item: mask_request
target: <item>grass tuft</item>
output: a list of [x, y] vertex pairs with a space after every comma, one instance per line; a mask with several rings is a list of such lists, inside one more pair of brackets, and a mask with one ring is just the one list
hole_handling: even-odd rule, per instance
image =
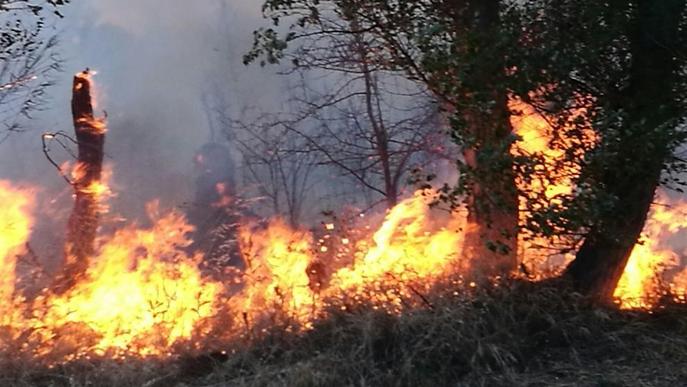
[[0, 386], [297, 386], [429, 386], [668, 386], [683, 385], [687, 379], [687, 307], [666, 301], [652, 312], [622, 311], [594, 306], [577, 294], [565, 291], [553, 284], [536, 284], [514, 281], [486, 289], [457, 289], [453, 286], [440, 287], [424, 297], [420, 307], [408, 308], [400, 315], [392, 315], [370, 304], [344, 299], [332, 300], [327, 318], [317, 322], [312, 330], [298, 334], [275, 328], [251, 343], [237, 344], [227, 355], [220, 353], [165, 362], [147, 361], [100, 361], [72, 364], [49, 370], [32, 368], [26, 364], [3, 368]]

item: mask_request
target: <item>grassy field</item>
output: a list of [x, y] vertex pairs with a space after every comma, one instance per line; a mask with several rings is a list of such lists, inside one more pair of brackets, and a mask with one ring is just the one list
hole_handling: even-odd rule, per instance
[[212, 354], [207, 356], [163, 362], [147, 361], [102, 361], [71, 364], [48, 370], [35, 368], [28, 364], [9, 364], [3, 368], [0, 386], [327, 386], [607, 386], [687, 386], [687, 307], [666, 303], [651, 313], [622, 311], [592, 306], [576, 294], [562, 291], [557, 287], [516, 282], [495, 288], [469, 292], [446, 288], [426, 297], [422, 307], [409, 309], [399, 316], [390, 315], [367, 305], [347, 305], [346, 311], [334, 302], [329, 318], [317, 323], [315, 328], [303, 334], [285, 334], [278, 327], [261, 339], [236, 350], [232, 355]]

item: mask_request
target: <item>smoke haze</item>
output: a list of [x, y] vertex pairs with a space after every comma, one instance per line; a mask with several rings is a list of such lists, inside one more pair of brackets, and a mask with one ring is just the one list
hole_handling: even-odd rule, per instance
[[[40, 136], [42, 132], [62, 130], [72, 134], [70, 106], [72, 75], [88, 67], [97, 71], [96, 82], [99, 89], [97, 111], [107, 111], [109, 131], [106, 142], [106, 162], [114, 166], [114, 187], [121, 207], [139, 210], [146, 201], [161, 196], [172, 205], [189, 199], [192, 182], [193, 155], [200, 146], [211, 139], [207, 116], [201, 101], [202, 95], [213, 88], [222, 89], [231, 108], [238, 109], [242, 106], [263, 106], [278, 103], [279, 78], [271, 75], [275, 69], [243, 66], [242, 55], [250, 48], [253, 30], [261, 25], [260, 2], [252, 0], [205, 0], [193, 2], [177, 0], [82, 0], [68, 5], [64, 10], [65, 18], [55, 22], [53, 30], [60, 40], [58, 51], [63, 60], [63, 71], [57, 74], [57, 84], [49, 90], [50, 101], [35, 118], [25, 123], [26, 132], [14, 135], [0, 145], [0, 177], [33, 182], [40, 181], [42, 186], [64, 189], [64, 183], [42, 155]], [[66, 155], [55, 152], [56, 158], [66, 159]], [[129, 187], [127, 192], [118, 191], [119, 186]]]

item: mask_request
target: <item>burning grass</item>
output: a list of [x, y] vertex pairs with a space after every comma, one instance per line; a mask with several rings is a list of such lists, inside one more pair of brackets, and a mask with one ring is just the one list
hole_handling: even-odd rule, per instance
[[[263, 225], [241, 224], [239, 237], [245, 268], [236, 272], [230, 281], [205, 275], [200, 268], [201, 255], [188, 251], [190, 226], [182, 215], [173, 211], [163, 214], [157, 205], [150, 205], [150, 226], [144, 227], [132, 224], [99, 239], [97, 251], [83, 277], [64, 293], [55, 293], [47, 286], [37, 297], [25, 298], [21, 289], [16, 289], [15, 268], [18, 257], [24, 254], [32, 223], [33, 194], [30, 190], [14, 188], [10, 183], [1, 183], [0, 192], [6, 200], [0, 202], [4, 232], [0, 244], [4, 257], [2, 289], [0, 352], [6, 362], [27, 362], [52, 367], [92, 360], [162, 361], [217, 351], [241, 352], [236, 344], [251, 345], [276, 330], [297, 337], [323, 329], [323, 322], [358, 315], [358, 311], [368, 309], [401, 320], [440, 311], [448, 293], [453, 303], [449, 309], [482, 302], [472, 296], [482, 287], [498, 289], [500, 282], [464, 283], [460, 275], [470, 263], [460, 255], [464, 220], [459, 214], [442, 213], [427, 206], [432, 198], [419, 192], [389, 211], [373, 233], [366, 219], [348, 227], [327, 222], [320, 239], [311, 231], [291, 229], [278, 219]], [[662, 271], [657, 262], [677, 264], [677, 256], [661, 245], [666, 235], [685, 229], [685, 225], [674, 220], [683, 206], [657, 208], [647, 224], [648, 243], [638, 245], [618, 291], [620, 307], [658, 311], [660, 298], [665, 292], [651, 280]], [[504, 364], [518, 364], [521, 354], [499, 350], [499, 361]], [[676, 293], [685, 293], [680, 286], [681, 273], [673, 273], [675, 279], [667, 288]], [[501, 347], [466, 346], [467, 354]], [[437, 290], [438, 283], [451, 291]], [[512, 315], [511, 320], [517, 322], [521, 317]], [[465, 309], [465, 316], [475, 313]], [[391, 359], [408, 363], [408, 359]]]
[[[285, 321], [291, 333], [311, 329], [314, 322], [328, 313], [326, 299], [347, 295], [375, 303], [379, 309], [400, 312], [404, 298], [423, 292], [451, 268], [460, 256], [460, 217], [430, 217], [429, 198], [419, 192], [389, 212], [379, 230], [354, 240], [328, 234], [322, 238], [337, 239], [343, 253], [325, 256], [316, 250], [310, 231], [292, 229], [276, 219], [265, 225], [241, 224], [239, 236], [245, 268], [237, 274], [235, 283], [204, 275], [200, 268], [201, 253], [188, 252], [190, 227], [182, 215], [173, 211], [162, 215], [155, 204], [149, 207], [150, 224], [147, 228], [133, 224], [121, 228], [113, 234], [101, 237], [84, 273], [65, 291], [55, 293], [48, 284], [36, 297], [26, 298], [16, 284], [14, 273], [17, 260], [24, 254], [33, 221], [32, 194], [5, 184], [1, 188], [7, 199], [0, 204], [0, 210], [8, 214], [1, 220], [7, 237], [3, 241], [3, 295], [0, 348], [3, 355], [53, 366], [83, 359], [164, 358], [183, 353], [202, 352], [238, 340], [252, 340]], [[404, 285], [395, 289], [387, 286], [391, 283]]]
[[488, 385], [570, 385], [620, 386], [625, 385], [675, 385], [687, 378], [683, 363], [687, 358], [687, 318], [683, 305], [665, 304], [653, 313], [635, 312], [596, 308], [574, 293], [563, 291], [559, 286], [513, 282], [482, 290], [449, 287], [437, 289], [427, 296], [432, 307], [412, 308], [397, 316], [380, 311], [369, 305], [362, 304], [332, 313], [330, 318], [317, 324], [314, 330], [301, 337], [287, 336], [276, 333], [247, 350], [233, 357], [199, 385], [275, 386], [346, 386], [350, 385], [397, 386]]
[[[2, 385], [131, 385], [166, 386], [181, 382], [194, 385], [362, 385], [529, 384], [531, 377], [544, 384], [586, 383], [667, 382], [687, 376], [664, 365], [686, 360], [684, 349], [685, 319], [671, 311], [684, 307], [662, 305], [665, 293], [656, 279], [666, 273], [671, 293], [684, 294], [687, 273], [679, 271], [679, 257], [666, 242], [671, 235], [687, 229], [683, 221], [687, 205], [681, 202], [671, 207], [655, 206], [645, 229], [646, 241], [637, 245], [616, 293], [620, 309], [638, 309], [646, 312], [595, 309], [563, 288], [499, 278], [475, 284], [461, 277], [477, 259], [462, 253], [466, 222], [464, 214], [429, 208], [434, 197], [427, 191], [418, 191], [375, 221], [354, 216], [350, 224], [331, 222], [318, 231], [291, 228], [278, 218], [262, 223], [241, 220], [237, 226], [241, 265], [218, 276], [202, 272], [202, 251], [190, 251], [192, 227], [178, 211], [160, 212], [156, 204], [150, 205], [148, 227], [130, 223], [107, 235], [95, 235], [98, 217], [106, 213], [107, 183], [98, 177], [98, 189], [88, 190], [92, 202], [85, 220], [73, 223], [76, 244], [82, 223], [88, 223], [90, 234], [80, 270], [59, 291], [47, 284], [37, 295], [25, 297], [16, 268], [20, 258], [32, 254], [27, 247], [35, 215], [34, 193], [0, 180], [0, 365], [4, 366]], [[536, 146], [524, 152], [545, 151], [546, 121], [526, 112], [520, 133]], [[530, 243], [519, 254], [523, 267], [552, 266]], [[530, 270], [512, 275], [538, 281], [554, 275], [563, 267], [566, 257], [561, 255], [548, 275]], [[556, 187], [534, 186], [553, 197], [571, 187], [567, 180]], [[654, 361], [657, 375], [645, 376], [631, 369]], [[217, 207], [232, 204], [223, 186]], [[553, 166], [560, 154], [545, 153]], [[672, 302], [684, 301], [684, 297], [665, 297]]]
[[461, 286], [452, 281], [439, 286], [425, 296], [427, 303], [407, 308], [397, 315], [381, 310], [375, 305], [350, 298], [333, 299], [327, 318], [316, 322], [310, 331], [298, 333], [287, 333], [284, 326], [274, 326], [262, 337], [235, 344], [233, 353], [184, 358], [172, 361], [140, 360], [118, 361], [107, 360], [74, 362], [48, 370], [35, 368], [25, 363], [3, 368], [3, 385], [14, 386], [282, 386], [412, 386], [477, 385], [568, 386], [579, 385], [602, 386], [642, 385], [647, 386], [680, 385], [687, 377], [683, 364], [687, 359], [687, 312], [682, 304], [664, 303], [652, 313], [596, 308], [578, 296], [553, 284], [536, 284], [514, 281], [484, 289]]

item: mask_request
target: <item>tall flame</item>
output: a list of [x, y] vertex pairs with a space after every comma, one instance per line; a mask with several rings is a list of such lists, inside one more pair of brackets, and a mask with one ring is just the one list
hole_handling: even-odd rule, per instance
[[[47, 313], [41, 317], [42, 323], [52, 327], [66, 326], [71, 323], [79, 323], [98, 336], [92, 347], [98, 354], [110, 349], [128, 350], [141, 355], [157, 355], [165, 353], [170, 346], [178, 341], [193, 338], [196, 323], [212, 316], [221, 285], [204, 279], [198, 269], [198, 257], [188, 257], [180, 250], [190, 244], [187, 235], [192, 229], [179, 214], [173, 212], [156, 220], [150, 229], [126, 228], [117, 232], [112, 238], [103, 244], [87, 273], [87, 280], [79, 283], [66, 294], [58, 296], [49, 294], [38, 300], [47, 308]], [[152, 205], [149, 213], [156, 214], [156, 207]]]
[[[680, 258], [677, 252], [672, 249], [668, 242], [673, 235], [687, 230], [687, 202], [671, 200], [665, 193], [659, 193], [657, 203], [653, 205], [642, 234], [642, 240], [635, 245], [627, 265], [614, 294], [621, 308], [630, 309], [651, 309], [669, 287], [678, 296], [683, 298], [687, 287], [687, 268], [672, 278], [661, 278], [662, 274], [669, 270], [677, 268], [680, 264]], [[667, 281], [663, 285], [660, 281]]]
[[[15, 189], [5, 181], [0, 181], [0, 255], [3, 265], [0, 271], [0, 294], [2, 298], [0, 324], [8, 333], [0, 337], [0, 349], [19, 344], [33, 356], [64, 360], [89, 355], [117, 355], [132, 353], [142, 356], [166, 354], [174, 343], [188, 341], [191, 345], [193, 338], [202, 333], [195, 328], [203, 321], [214, 315], [222, 285], [203, 278], [198, 268], [199, 257], [189, 257], [181, 250], [190, 243], [186, 235], [192, 230], [180, 214], [174, 212], [156, 218], [151, 228], [127, 227], [101, 243], [84, 279], [66, 293], [57, 296], [47, 289], [33, 301], [25, 300], [15, 289], [15, 272], [17, 255], [22, 254], [33, 222], [30, 213], [33, 206], [33, 197], [30, 191]], [[151, 215], [157, 212], [155, 206], [150, 206]]]
[[[530, 199], [542, 199], [549, 205], [562, 205], [561, 197], [573, 193], [574, 181], [580, 172], [580, 165], [574, 160], [584, 156], [584, 149], [591, 148], [596, 141], [596, 137], [586, 116], [587, 108], [581, 107], [574, 109], [563, 123], [554, 129], [552, 123], [556, 119], [539, 111], [532, 105], [514, 96], [509, 101], [509, 107], [512, 113], [511, 122], [515, 132], [521, 139], [512, 147], [511, 152], [514, 156], [537, 156], [542, 162], [537, 168], [542, 168], [546, 172], [527, 181], [520, 179], [517, 183], [522, 195], [520, 201], [521, 225], [528, 217], [526, 201]], [[520, 258], [524, 266], [532, 270], [528, 277], [532, 279], [540, 279], [559, 274], [566, 264], [574, 258], [570, 253], [561, 254], [555, 246], [557, 244], [564, 248], [570, 248], [571, 241], [557, 235], [552, 238], [532, 236], [524, 228], [520, 235]], [[570, 159], [566, 153], [567, 149], [572, 149], [573, 141], [580, 142], [574, 149], [578, 149], [577, 157]], [[561, 144], [557, 147], [551, 145], [555, 139]], [[530, 97], [537, 99], [536, 92]], [[579, 131], [579, 122], [584, 123]]]
[[30, 214], [34, 205], [34, 199], [32, 191], [13, 188], [9, 182], [0, 180], [0, 304], [1, 322], [8, 322], [4, 320], [9, 316], [14, 316], [12, 305], [15, 292], [16, 268], [17, 256], [23, 254], [33, 225], [33, 219]]
[[[178, 344], [192, 349], [203, 345], [205, 334], [224, 326], [223, 336], [236, 337], [274, 322], [280, 315], [306, 329], [324, 312], [327, 298], [348, 295], [362, 297], [369, 288], [392, 284], [409, 287], [370, 300], [397, 308], [401, 297], [411, 297], [411, 282], [415, 292], [427, 289], [441, 276], [456, 269], [460, 258], [462, 216], [430, 214], [429, 197], [419, 192], [390, 211], [377, 231], [354, 242], [343, 237], [342, 244], [349, 250], [353, 260], [341, 267], [331, 269], [331, 275], [321, 288], [314, 286], [308, 269], [320, 259], [311, 231], [290, 229], [282, 220], [273, 220], [266, 226], [244, 224], [239, 231], [245, 267], [235, 283], [222, 283], [203, 275], [199, 267], [201, 256], [188, 253], [190, 227], [182, 215], [172, 212], [161, 216], [156, 204], [148, 206], [152, 222], [150, 227], [128, 226], [107, 237], [99, 238], [96, 251], [83, 278], [64, 293], [56, 294], [47, 289], [34, 299], [26, 300], [15, 291], [15, 261], [30, 235], [32, 195], [2, 182], [0, 186], [0, 210], [3, 232], [0, 241], [3, 307], [4, 317], [1, 325], [10, 333], [0, 337], [0, 343], [49, 362], [92, 356], [165, 356]], [[226, 326], [221, 317], [228, 313], [230, 318]], [[327, 232], [333, 232], [334, 225], [326, 225]]]
[[[401, 202], [388, 213], [378, 230], [369, 238], [363, 238], [350, 248], [351, 241], [344, 237], [341, 244], [353, 258], [351, 263], [337, 269], [333, 269], [329, 278], [321, 289], [314, 285], [313, 280], [308, 274], [308, 270], [318, 259], [312, 236], [309, 232], [289, 229], [282, 220], [272, 221], [265, 230], [257, 231], [247, 228], [242, 229], [243, 252], [246, 265], [243, 281], [243, 290], [230, 299], [231, 307], [237, 318], [242, 315], [253, 323], [257, 318], [266, 317], [265, 310], [274, 310], [275, 306], [290, 318], [308, 327], [314, 318], [320, 315], [328, 297], [363, 297], [378, 304], [387, 303], [393, 309], [400, 304], [401, 297], [412, 296], [410, 289], [397, 289], [395, 294], [369, 291], [373, 289], [380, 290], [384, 285], [417, 286], [421, 290], [427, 290], [444, 275], [455, 270], [459, 262], [462, 240], [460, 229], [464, 223], [462, 216], [430, 216], [429, 197], [421, 190], [412, 197]], [[326, 224], [325, 229], [330, 232], [334, 230], [334, 224]]]
[[[242, 223], [238, 235], [244, 265], [220, 280], [204, 274], [200, 267], [201, 254], [189, 251], [192, 226], [175, 210], [161, 216], [158, 204], [149, 204], [150, 226], [128, 225], [108, 236], [99, 236], [85, 274], [70, 288], [59, 295], [47, 288], [38, 296], [28, 300], [16, 288], [17, 257], [24, 255], [33, 223], [33, 194], [0, 180], [0, 349], [6, 352], [24, 353], [51, 363], [92, 356], [166, 356], [177, 348], [204, 349], [212, 338], [235, 339], [256, 334], [271, 324], [282, 322], [295, 329], [307, 329], [328, 311], [328, 300], [349, 298], [370, 302], [391, 312], [398, 312], [409, 299], [425, 301], [423, 294], [448, 275], [464, 273], [470, 261], [462, 253], [465, 218], [462, 213], [444, 213], [429, 206], [434, 198], [420, 190], [390, 210], [379, 224], [360, 217], [357, 235], [338, 235], [335, 223], [324, 224], [325, 237], [317, 238], [318, 231], [291, 228], [281, 219], [273, 219], [266, 224]], [[654, 206], [644, 232], [644, 241], [636, 246], [615, 294], [623, 308], [651, 308], [662, 294], [655, 274], [678, 268], [679, 258], [665, 242], [671, 234], [687, 230], [687, 203], [681, 202], [671, 207]], [[553, 135], [546, 118], [524, 102], [514, 99], [510, 109], [520, 111], [511, 121], [522, 139], [513, 149], [514, 154], [543, 154], [545, 168], [559, 166], [564, 153], [549, 146]], [[560, 195], [571, 193], [573, 177], [579, 172], [571, 164], [570, 169], [555, 172], [551, 181], [532, 181], [528, 187], [554, 202]], [[672, 274], [672, 290], [684, 293], [687, 288], [687, 270]], [[526, 264], [540, 258], [535, 245], [547, 241], [528, 241], [522, 257]], [[109, 192], [106, 181], [99, 186], [86, 187], [104, 206]], [[226, 187], [217, 187], [222, 199], [214, 205], [220, 207], [233, 201]], [[73, 172], [78, 176], [80, 169], [78, 164]]]
[[247, 227], [241, 229], [242, 253], [247, 266], [243, 275], [243, 290], [231, 299], [231, 310], [241, 313], [246, 313], [247, 317], [256, 320], [266, 315], [265, 311], [281, 310], [287, 315], [302, 323], [306, 322], [312, 317], [316, 297], [309, 285], [310, 281], [306, 270], [313, 260], [312, 239], [309, 233], [290, 229], [282, 220], [276, 219], [271, 222], [265, 230], [254, 231]]
[[[687, 231], [687, 202], [673, 200], [663, 192], [659, 192], [657, 199], [658, 204], [653, 205], [650, 212], [640, 240], [634, 247], [627, 265], [613, 295], [621, 309], [650, 309], [668, 289], [679, 296], [683, 302], [687, 293], [687, 268], [675, 275], [666, 278], [665, 274], [676, 269], [680, 264], [680, 257], [667, 243], [674, 234]], [[544, 183], [535, 180], [528, 185], [520, 183], [525, 192], [544, 193], [545, 197], [553, 203], [558, 195], [571, 193], [573, 186], [572, 181], [579, 173], [579, 167], [573, 164], [556, 170], [556, 162], [564, 156], [564, 151], [550, 146], [553, 136], [553, 130], [550, 122], [551, 118], [539, 113], [530, 105], [514, 97], [510, 102], [510, 109], [515, 112], [511, 120], [516, 132], [522, 139], [513, 149], [515, 155], [536, 154], [542, 155], [551, 180]], [[549, 262], [547, 255], [539, 253], [537, 246], [547, 246], [548, 242], [539, 237], [523, 241], [522, 259], [525, 264], [542, 268], [542, 262]], [[551, 266], [548, 273], [531, 276], [537, 279], [557, 274], [574, 257], [569, 253], [561, 257]], [[583, 135], [583, 141], [594, 143], [593, 131], [589, 130]], [[573, 114], [573, 119], [584, 116], [584, 109], [580, 109], [579, 114]]]
[[400, 203], [389, 212], [383, 224], [372, 236], [373, 246], [357, 254], [358, 258], [351, 267], [345, 267], [337, 271], [332, 277], [332, 287], [338, 291], [362, 290], [366, 287], [379, 282], [387, 282], [390, 278], [402, 282], [423, 280], [426, 288], [430, 287], [433, 281], [461, 264], [458, 260], [461, 256], [462, 238], [461, 227], [465, 225], [464, 218], [456, 214], [437, 222], [430, 214], [430, 198], [422, 191], [417, 191], [414, 196]]

